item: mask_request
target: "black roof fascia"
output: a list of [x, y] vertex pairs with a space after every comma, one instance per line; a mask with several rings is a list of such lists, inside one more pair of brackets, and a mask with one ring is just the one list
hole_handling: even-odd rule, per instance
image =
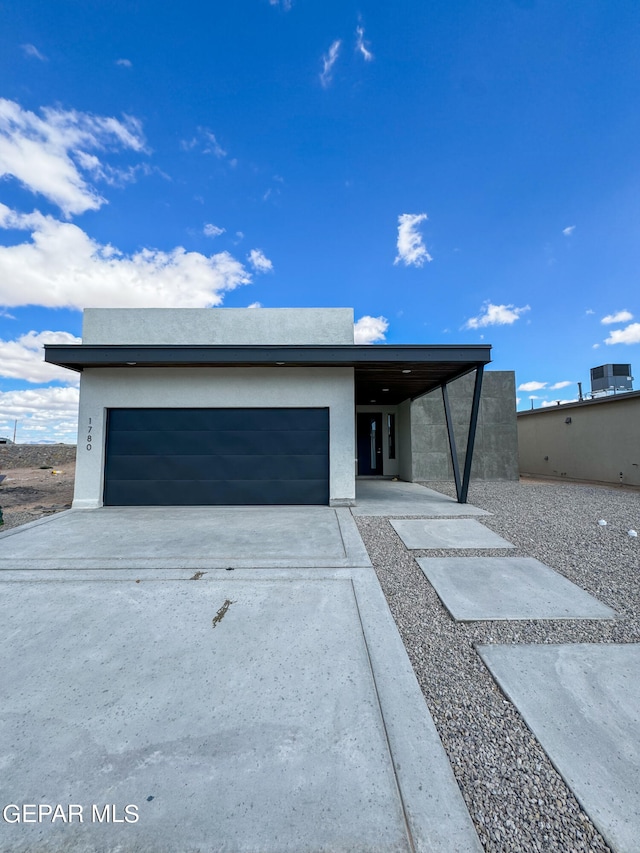
[[45, 344], [45, 361], [76, 371], [91, 367], [148, 366], [264, 366], [280, 364], [287, 366], [360, 366], [389, 365], [412, 362], [417, 364], [458, 363], [472, 366], [490, 363], [491, 345], [234, 345], [147, 345]]
[[396, 404], [408, 399], [415, 399], [490, 362], [491, 345], [378, 345], [319, 345], [313, 346], [287, 345], [76, 345], [45, 344], [45, 361], [78, 371], [88, 368], [127, 367], [132, 370], [141, 367], [349, 367], [354, 369], [355, 393], [356, 404]]

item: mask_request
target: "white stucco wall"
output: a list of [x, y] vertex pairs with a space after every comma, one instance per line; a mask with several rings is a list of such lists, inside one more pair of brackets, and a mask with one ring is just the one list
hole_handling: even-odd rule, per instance
[[94, 508], [102, 505], [104, 477], [106, 412], [108, 408], [277, 407], [330, 407], [330, 502], [335, 505], [355, 503], [354, 442], [354, 374], [352, 368], [131, 368], [85, 369], [81, 378], [78, 445], [73, 508]]
[[272, 309], [263, 308], [247, 309], [174, 309], [152, 308], [148, 309], [85, 309], [83, 317], [83, 344], [112, 344], [149, 345], [155, 344], [210, 345], [306, 345], [354, 344], [353, 320], [353, 308], [295, 309], [284, 308]]

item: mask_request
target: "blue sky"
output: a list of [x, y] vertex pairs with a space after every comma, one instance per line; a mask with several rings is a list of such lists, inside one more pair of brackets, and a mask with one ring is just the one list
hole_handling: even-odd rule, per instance
[[393, 3], [342, 0], [246, 0], [168, 3], [146, 0], [23, 0], [0, 5], [0, 433], [11, 435], [18, 419], [18, 441], [76, 440], [77, 375], [42, 364], [42, 342], [75, 340], [80, 334], [82, 307], [353, 306], [359, 341], [374, 343], [491, 343], [494, 369], [515, 369], [520, 409], [577, 396], [577, 380], [588, 390], [590, 366], [629, 361], [640, 375], [640, 147], [640, 9], [632, 0], [474, 0], [397, 0]]

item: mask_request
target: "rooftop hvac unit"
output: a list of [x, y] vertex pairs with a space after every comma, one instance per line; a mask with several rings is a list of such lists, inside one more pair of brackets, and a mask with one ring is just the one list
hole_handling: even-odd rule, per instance
[[629, 391], [633, 390], [632, 385], [633, 378], [631, 374], [631, 364], [607, 364], [602, 366], [596, 367], [591, 369], [591, 392], [594, 393], [613, 391]]

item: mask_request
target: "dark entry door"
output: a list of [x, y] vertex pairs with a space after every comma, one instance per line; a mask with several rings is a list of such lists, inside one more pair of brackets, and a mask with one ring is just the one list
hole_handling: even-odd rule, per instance
[[365, 413], [359, 412], [357, 416], [358, 475], [381, 475], [383, 471], [382, 442], [382, 413]]
[[113, 409], [108, 412], [104, 500], [105, 505], [128, 506], [315, 504], [329, 504], [329, 409], [245, 408], [240, 409]]

